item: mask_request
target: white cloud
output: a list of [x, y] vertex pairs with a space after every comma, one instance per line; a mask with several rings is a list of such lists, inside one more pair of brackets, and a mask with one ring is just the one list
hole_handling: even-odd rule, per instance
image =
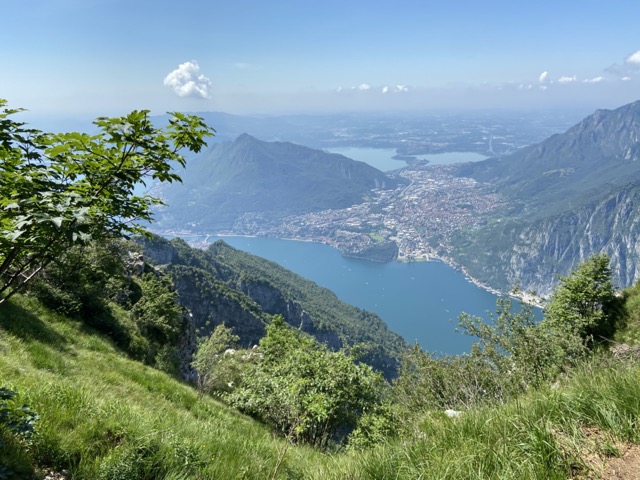
[[548, 87], [545, 85], [541, 85], [540, 84], [539, 89], [543, 91], [547, 90]]
[[179, 67], [168, 74], [164, 80], [164, 85], [172, 88], [178, 96], [182, 97], [193, 96], [191, 97], [210, 98], [211, 81], [206, 76], [199, 74], [200, 68], [196, 61], [190, 61], [179, 65]]
[[577, 79], [575, 75], [573, 76], [563, 76], [558, 79], [558, 83], [571, 83], [576, 82]]
[[539, 77], [539, 82], [541, 83], [545, 83], [547, 80], [549, 75], [548, 71], [545, 71], [541, 73]]
[[640, 64], [640, 50], [637, 51], [633, 53], [634, 54], [629, 55], [625, 61], [626, 63], [635, 64]]
[[382, 93], [385, 94], [389, 92], [389, 88], [388, 86], [384, 86], [382, 89]]
[[624, 76], [620, 79], [623, 81], [630, 81], [631, 79], [632, 78], [628, 76]]
[[360, 85], [357, 88], [362, 91], [366, 91], [371, 89], [371, 86], [368, 84], [364, 83]]
[[410, 91], [409, 90], [409, 89], [406, 85], [398, 84], [396, 86], [394, 91], [398, 93], [402, 93]]
[[590, 79], [586, 79], [585, 78], [584, 83], [599, 83], [603, 81], [604, 81], [604, 77], [600, 76]]

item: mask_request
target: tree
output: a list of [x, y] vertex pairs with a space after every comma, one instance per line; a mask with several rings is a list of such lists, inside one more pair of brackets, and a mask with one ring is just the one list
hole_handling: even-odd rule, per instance
[[[512, 300], [508, 297], [501, 297], [496, 301], [496, 314], [491, 316], [491, 321], [487, 324], [481, 319], [464, 313], [459, 316], [459, 324], [467, 334], [477, 337], [479, 341], [473, 345], [471, 356], [489, 364], [494, 372], [499, 376], [502, 387], [507, 393], [515, 392], [529, 385], [538, 386], [553, 379], [559, 371], [562, 360], [558, 354], [558, 348], [555, 336], [536, 320], [532, 305], [523, 302], [518, 310], [514, 309]], [[517, 295], [521, 292], [515, 287], [513, 294]]]
[[200, 117], [173, 112], [167, 128], [161, 129], [152, 126], [147, 110], [134, 111], [125, 116], [113, 118], [100, 117], [94, 123], [100, 132], [94, 135], [76, 132], [53, 134], [26, 127], [25, 123], [14, 121], [12, 116], [22, 110], [6, 108], [7, 101], [0, 99], [0, 269], [0, 304], [26, 284], [71, 245], [87, 243], [94, 238], [122, 237], [128, 234], [145, 232], [138, 222], [152, 220], [151, 207], [162, 203], [159, 199], [148, 195], [140, 196], [134, 194], [134, 188], [150, 179], [162, 182], [182, 181], [173, 167], [185, 165], [185, 158], [178, 152], [184, 148], [198, 153], [205, 144], [204, 138], [215, 133]]
[[198, 375], [198, 387], [200, 391], [210, 393], [222, 392], [231, 390], [229, 384], [233, 382], [239, 374], [239, 366], [236, 358], [225, 358], [224, 352], [228, 349], [235, 347], [240, 337], [233, 334], [233, 330], [222, 323], [215, 328], [210, 336], [205, 340], [199, 341], [198, 349], [194, 357], [192, 364]]
[[545, 314], [545, 324], [557, 331], [559, 335], [569, 337], [574, 336], [581, 340], [587, 346], [603, 339], [610, 338], [614, 331], [615, 325], [617, 303], [611, 278], [610, 259], [606, 254], [596, 254], [585, 261], [572, 271], [570, 275], [561, 279], [553, 294]]
[[242, 385], [228, 396], [232, 404], [241, 410], [271, 424], [279, 432], [298, 442], [324, 448], [341, 433], [346, 434], [357, 426], [359, 420], [364, 413], [376, 410], [382, 403], [384, 381], [379, 373], [374, 373], [370, 366], [360, 363], [351, 355], [343, 351], [333, 352], [310, 336], [294, 330], [280, 316], [276, 316], [267, 329], [266, 335], [260, 341], [260, 351], [264, 357], [252, 368], [245, 372]]

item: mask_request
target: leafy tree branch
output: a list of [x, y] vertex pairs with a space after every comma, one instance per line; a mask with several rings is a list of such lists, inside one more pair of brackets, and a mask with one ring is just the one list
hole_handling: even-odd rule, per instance
[[73, 244], [84, 244], [95, 238], [116, 238], [145, 231], [138, 222], [152, 220], [151, 207], [162, 203], [160, 199], [148, 195], [140, 196], [133, 194], [136, 186], [150, 180], [162, 182], [182, 181], [173, 168], [185, 166], [185, 159], [179, 152], [184, 148], [197, 153], [206, 145], [205, 138], [215, 133], [200, 117], [173, 112], [168, 126], [164, 129], [156, 128], [149, 119], [149, 110], [134, 111], [124, 116], [112, 118], [100, 117], [94, 123], [100, 131], [94, 135], [76, 132], [55, 134], [42, 132], [12, 118], [22, 110], [6, 108], [6, 101], [0, 99], [0, 208], [0, 304], [29, 282], [47, 265]]

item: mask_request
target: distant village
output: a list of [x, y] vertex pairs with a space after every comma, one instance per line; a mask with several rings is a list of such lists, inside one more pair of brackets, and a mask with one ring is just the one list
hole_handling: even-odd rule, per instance
[[347, 254], [359, 252], [386, 242], [394, 242], [397, 246], [397, 259], [407, 261], [438, 259], [448, 261], [451, 234], [461, 229], [476, 226], [483, 215], [504, 204], [502, 198], [474, 180], [454, 176], [452, 172], [454, 167], [446, 165], [429, 166], [424, 162], [403, 168], [394, 174], [405, 179], [405, 184], [394, 190], [374, 190], [369, 198], [363, 203], [339, 210], [329, 210], [289, 217], [279, 220], [268, 219], [259, 213], [245, 214], [235, 224], [232, 230], [216, 233], [239, 235], [256, 235], [322, 242], [333, 246]]

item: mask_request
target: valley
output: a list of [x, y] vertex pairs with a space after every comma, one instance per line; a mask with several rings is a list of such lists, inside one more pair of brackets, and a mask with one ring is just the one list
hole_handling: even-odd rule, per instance
[[150, 2], [48, 0], [4, 2], [0, 88], [0, 480], [389, 480], [519, 480], [640, 480], [640, 43], [636, 33], [640, 2], [365, 2]]
[[[453, 176], [453, 166], [431, 166], [419, 163], [401, 169], [396, 175], [409, 183], [394, 190], [373, 190], [365, 202], [342, 209], [329, 209], [302, 215], [293, 215], [274, 220], [259, 212], [246, 213], [236, 220], [232, 228], [215, 232], [221, 235], [252, 235], [315, 241], [332, 245], [348, 256], [384, 261], [396, 259], [404, 261], [418, 261], [438, 259], [450, 262], [451, 236], [461, 228], [478, 226], [481, 222], [482, 215], [492, 212], [504, 205], [504, 198], [490, 191], [486, 185], [471, 179]], [[184, 231], [164, 233], [196, 234], [204, 232]], [[392, 242], [397, 248], [388, 248]]]
[[[252, 141], [239, 150], [236, 145], [248, 137], [242, 135], [231, 145], [239, 152], [218, 165], [214, 154], [196, 160], [195, 174], [186, 173], [186, 189], [165, 199], [173, 206], [160, 212], [156, 233], [194, 237], [201, 242], [208, 234], [261, 236], [321, 242], [333, 246], [347, 256], [382, 262], [440, 260], [462, 271], [477, 284], [491, 291], [508, 292], [518, 283], [531, 300], [541, 300], [550, 293], [558, 278], [594, 253], [607, 253], [613, 260], [614, 281], [619, 288], [631, 285], [640, 273], [637, 257], [637, 223], [632, 212], [637, 201], [633, 182], [640, 180], [636, 166], [639, 107], [639, 101], [613, 110], [599, 110], [572, 127], [529, 146], [518, 144], [508, 155], [472, 162], [450, 160], [449, 164], [433, 165], [417, 156], [438, 150], [434, 139], [427, 135], [419, 147], [396, 146], [398, 169], [385, 172], [362, 170], [364, 164], [340, 155], [298, 147], [291, 143]], [[392, 132], [380, 125], [349, 134], [351, 144], [389, 148], [391, 144], [378, 141]], [[450, 131], [449, 142], [441, 148], [452, 151], [472, 148], [452, 134], [464, 130], [464, 121], [441, 127]], [[207, 162], [223, 175], [222, 186], [212, 173], [204, 174]], [[316, 173], [302, 175], [296, 172], [301, 164], [313, 165]], [[261, 166], [244, 167], [248, 157]], [[495, 138], [490, 130], [484, 129], [484, 140]], [[334, 166], [322, 171], [319, 162]], [[213, 215], [229, 204], [223, 215]], [[407, 139], [396, 129], [397, 139]], [[483, 148], [478, 151], [491, 154], [491, 149]], [[471, 128], [467, 139], [475, 137]]]

